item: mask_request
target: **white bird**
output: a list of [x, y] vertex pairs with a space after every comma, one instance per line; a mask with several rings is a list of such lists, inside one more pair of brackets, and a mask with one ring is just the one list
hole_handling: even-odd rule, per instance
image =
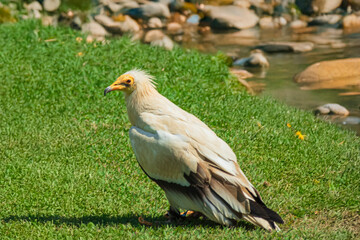
[[236, 156], [230, 147], [221, 139], [204, 123], [196, 117], [180, 108], [163, 96], [156, 90], [153, 77], [140, 70], [132, 70], [122, 75], [111, 85], [105, 89], [104, 95], [111, 91], [119, 90], [124, 92], [128, 116], [132, 126], [129, 132], [131, 144], [139, 164], [143, 171], [164, 190], [170, 205], [169, 215], [173, 217], [179, 217], [180, 209], [189, 210], [201, 213], [212, 221], [229, 226], [236, 224], [242, 218], [269, 231], [280, 230], [276, 223], [283, 223], [281, 217], [274, 211], [266, 207], [258, 192], [243, 173], [238, 164]]

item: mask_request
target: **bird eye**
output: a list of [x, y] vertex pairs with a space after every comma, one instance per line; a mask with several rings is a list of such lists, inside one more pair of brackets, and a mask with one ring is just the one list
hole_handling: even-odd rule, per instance
[[131, 80], [130, 79], [125, 82], [130, 83], [131, 83]]

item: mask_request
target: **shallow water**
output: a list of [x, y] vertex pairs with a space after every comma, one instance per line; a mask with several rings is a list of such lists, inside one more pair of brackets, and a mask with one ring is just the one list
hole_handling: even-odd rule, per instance
[[[323, 119], [332, 121], [355, 131], [360, 135], [360, 95], [341, 96], [342, 93], [356, 92], [360, 92], [360, 85], [349, 87], [341, 87], [334, 89], [302, 90], [302, 86], [293, 81], [293, 76], [303, 70], [308, 66], [319, 61], [336, 59], [360, 57], [360, 33], [344, 33], [341, 29], [323, 28], [318, 28], [315, 33], [305, 34], [293, 34], [290, 29], [266, 31], [255, 29], [233, 32], [209, 33], [202, 35], [193, 33], [183, 45], [184, 47], [196, 48], [203, 52], [215, 53], [219, 51], [225, 52], [229, 55], [241, 58], [248, 57], [252, 47], [260, 43], [271, 41], [294, 41], [303, 39], [317, 42], [313, 51], [302, 53], [288, 53], [266, 54], [271, 67], [263, 72], [252, 68], [244, 68], [256, 76], [246, 80], [252, 85], [256, 85], [255, 89], [261, 95], [269, 95], [289, 105], [311, 111], [321, 105], [328, 103], [337, 103], [345, 107], [350, 111], [350, 116], [343, 118], [336, 118], [329, 116], [323, 117]], [[340, 44], [341, 48], [335, 48], [331, 47], [331, 43]]]

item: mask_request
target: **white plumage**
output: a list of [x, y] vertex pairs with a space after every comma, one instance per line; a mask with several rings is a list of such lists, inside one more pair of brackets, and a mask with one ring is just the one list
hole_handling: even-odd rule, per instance
[[270, 231], [279, 229], [276, 223], [284, 223], [279, 215], [265, 206], [258, 192], [249, 181], [239, 167], [237, 161], [236, 156], [229, 146], [221, 139], [205, 124], [196, 117], [180, 108], [156, 91], [152, 77], [139, 70], [132, 70], [122, 75], [110, 86], [105, 90], [104, 94], [114, 90], [120, 90], [124, 92], [129, 119], [132, 125], [129, 134], [132, 146], [139, 164], [145, 173], [163, 189], [170, 204], [170, 214], [179, 215], [179, 209], [190, 210], [200, 212], [212, 221], [229, 226], [234, 224], [242, 218], [254, 224], [262, 227]]

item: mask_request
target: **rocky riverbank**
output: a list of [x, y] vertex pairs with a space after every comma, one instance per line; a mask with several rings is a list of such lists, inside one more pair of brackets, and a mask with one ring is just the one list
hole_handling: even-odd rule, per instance
[[[266, 72], [272, 65], [267, 55], [291, 53], [290, 54], [314, 52], [318, 48], [344, 49], [360, 47], [360, 41], [344, 41], [338, 36], [353, 34], [356, 40], [356, 36], [360, 31], [360, 1], [348, 0], [311, 0], [307, 1], [297, 0], [236, 0], [206, 1], [202, 3], [187, 2], [176, 0], [161, 0], [156, 2], [141, 0], [106, 0], [92, 1], [91, 7], [86, 10], [81, 10], [61, 7], [63, 3], [59, 0], [43, 0], [20, 4], [16, 1], [9, 1], [5, 4], [0, 5], [0, 22], [12, 22], [32, 18], [40, 19], [43, 25], [66, 26], [83, 31], [87, 36], [85, 40], [89, 42], [96, 41], [105, 42], [106, 37], [128, 35], [134, 40], [171, 50], [177, 45], [193, 47], [206, 52], [216, 52], [219, 48], [214, 46], [234, 46], [236, 50], [240, 46], [251, 51], [241, 54], [236, 51], [229, 51], [225, 57], [229, 65], [237, 69], [233, 72], [252, 94], [258, 92], [259, 87], [248, 83], [243, 79], [251, 77], [260, 69]], [[360, 78], [358, 74], [360, 67], [360, 57], [350, 59], [338, 59], [334, 61], [319, 62], [291, 74], [300, 88], [305, 90], [324, 89], [351, 89], [350, 93], [354, 96], [360, 95]], [[280, 38], [264, 36], [278, 33], [282, 33]]]

